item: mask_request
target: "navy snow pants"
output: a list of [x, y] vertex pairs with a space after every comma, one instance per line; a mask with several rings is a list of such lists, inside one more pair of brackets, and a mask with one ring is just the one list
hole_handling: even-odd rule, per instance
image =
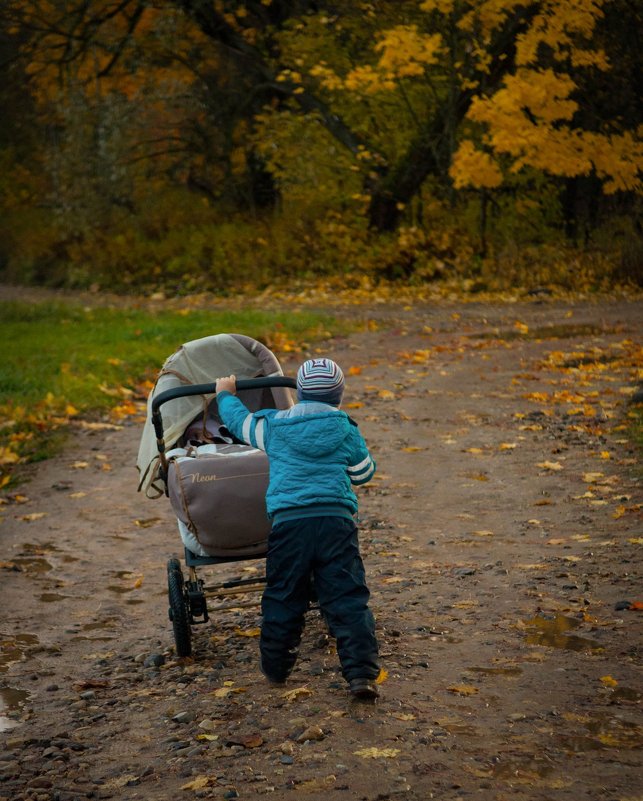
[[366, 584], [364, 567], [359, 551], [357, 527], [347, 518], [329, 516], [288, 520], [273, 526], [269, 538], [266, 568], [266, 585], [262, 600], [262, 622], [260, 644], [262, 671], [273, 681], [284, 681], [294, 667], [311, 595], [311, 576], [314, 581], [314, 591], [331, 634], [335, 638], [343, 676], [348, 681], [357, 678], [376, 678], [379, 672], [378, 652], [373, 615], [368, 607], [369, 591]]

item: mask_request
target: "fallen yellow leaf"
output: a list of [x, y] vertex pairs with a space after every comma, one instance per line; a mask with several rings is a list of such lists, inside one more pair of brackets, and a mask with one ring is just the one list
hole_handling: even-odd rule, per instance
[[370, 748], [366, 748], [353, 752], [354, 754], [363, 758], [392, 758], [396, 756], [400, 753], [400, 749], [390, 748], [380, 748], [372, 747]]
[[587, 472], [583, 474], [583, 481], [587, 483], [595, 483], [605, 475], [601, 472]]
[[305, 780], [297, 783], [294, 790], [304, 792], [316, 792], [331, 789], [335, 784], [337, 780], [336, 776], [332, 774], [324, 777]]
[[376, 684], [381, 684], [385, 682], [388, 678], [388, 674], [389, 675], [387, 670], [383, 668], [381, 668], [379, 673], [375, 681]]
[[537, 466], [541, 468], [553, 471], [559, 471], [565, 468], [559, 462], [545, 461], [543, 462], [537, 463]]
[[618, 685], [618, 681], [609, 675], [607, 675], [600, 678], [602, 684], [607, 687], [614, 687]]
[[248, 637], [256, 637], [260, 636], [261, 630], [258, 626], [257, 628], [253, 628], [245, 630], [239, 628], [235, 628], [234, 632], [237, 636]]
[[216, 781], [215, 777], [211, 777], [203, 775], [199, 775], [193, 780], [181, 786], [181, 790], [198, 790], [203, 789], [215, 783]]
[[479, 689], [473, 686], [469, 685], [452, 685], [447, 687], [447, 690], [452, 693], [464, 696], [470, 696], [478, 693]]
[[217, 698], [222, 698], [226, 697], [231, 694], [246, 692], [246, 687], [240, 687], [236, 688], [227, 686], [222, 687], [217, 689], [210, 694]]
[[45, 517], [47, 513], [41, 512], [35, 512], [20, 516], [19, 519], [27, 522], [31, 522]]
[[308, 689], [305, 685], [301, 687], [295, 688], [284, 693], [282, 697], [285, 698], [288, 703], [290, 703], [299, 698], [309, 696], [313, 694], [312, 690]]
[[9, 448], [4, 446], [0, 446], [0, 464], [17, 464], [20, 460], [20, 456]]
[[134, 522], [137, 527], [145, 528], [150, 527], [154, 525], [159, 522], [160, 522], [160, 518], [156, 517], [155, 518], [143, 519], [136, 519]]

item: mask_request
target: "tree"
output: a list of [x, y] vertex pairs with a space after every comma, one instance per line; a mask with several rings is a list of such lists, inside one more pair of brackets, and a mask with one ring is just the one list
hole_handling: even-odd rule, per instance
[[[336, 158], [344, 186], [353, 188], [358, 175], [362, 184], [354, 194], [365, 204], [369, 225], [374, 231], [394, 231], [406, 209], [426, 184], [453, 201], [454, 191], [471, 187], [491, 191], [531, 171], [571, 180], [591, 175], [603, 192], [640, 192], [641, 147], [631, 120], [614, 118], [608, 103], [594, 115], [586, 112], [592, 87], [612, 72], [622, 84], [623, 72], [614, 71], [604, 49], [615, 21], [606, 18], [609, 0], [396, 0], [336, 3], [331, 0], [156, 0], [9, 0], [8, 7], [41, 104], [81, 88], [87, 97], [99, 98], [114, 92], [139, 105], [137, 124], [149, 134], [130, 137], [130, 162], [145, 160], [166, 172], [216, 199], [243, 172], [249, 180], [250, 193], [237, 193], [241, 203], [271, 202], [296, 156], [262, 142], [272, 126], [284, 125], [298, 131], [321, 130], [344, 150], [346, 158]], [[310, 138], [300, 135], [299, 154], [315, 159], [307, 149]]]

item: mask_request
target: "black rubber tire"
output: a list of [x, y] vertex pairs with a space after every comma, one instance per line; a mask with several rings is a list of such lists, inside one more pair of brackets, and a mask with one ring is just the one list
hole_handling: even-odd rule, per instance
[[170, 558], [167, 563], [167, 572], [169, 573], [175, 570], [181, 572], [181, 565], [180, 561], [176, 558]]
[[191, 631], [189, 619], [189, 611], [184, 592], [184, 585], [182, 573], [178, 570], [168, 570], [168, 591], [170, 611], [170, 617], [172, 621], [177, 657], [189, 657], [192, 651], [191, 638]]

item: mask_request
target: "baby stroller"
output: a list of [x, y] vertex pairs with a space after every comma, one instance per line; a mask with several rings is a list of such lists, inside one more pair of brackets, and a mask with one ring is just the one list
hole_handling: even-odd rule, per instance
[[214, 383], [217, 377], [236, 374], [238, 395], [251, 412], [266, 408], [287, 409], [294, 403], [288, 388], [296, 388], [294, 379], [284, 377], [278, 360], [268, 348], [252, 338], [237, 334], [220, 334], [184, 343], [165, 363], [148, 400], [147, 417], [139, 448], [137, 463], [140, 475], [139, 489], [149, 498], [169, 497], [183, 544], [188, 577], [186, 581], [178, 558], [170, 558], [167, 564], [169, 611], [178, 657], [190, 656], [192, 652], [191, 626], [209, 621], [207, 598], [221, 598], [262, 589], [266, 577], [232, 579], [209, 585], [197, 576], [197, 567], [255, 559], [265, 557], [270, 526], [265, 507], [265, 495], [268, 483], [268, 461], [265, 453], [234, 438], [218, 417]]

